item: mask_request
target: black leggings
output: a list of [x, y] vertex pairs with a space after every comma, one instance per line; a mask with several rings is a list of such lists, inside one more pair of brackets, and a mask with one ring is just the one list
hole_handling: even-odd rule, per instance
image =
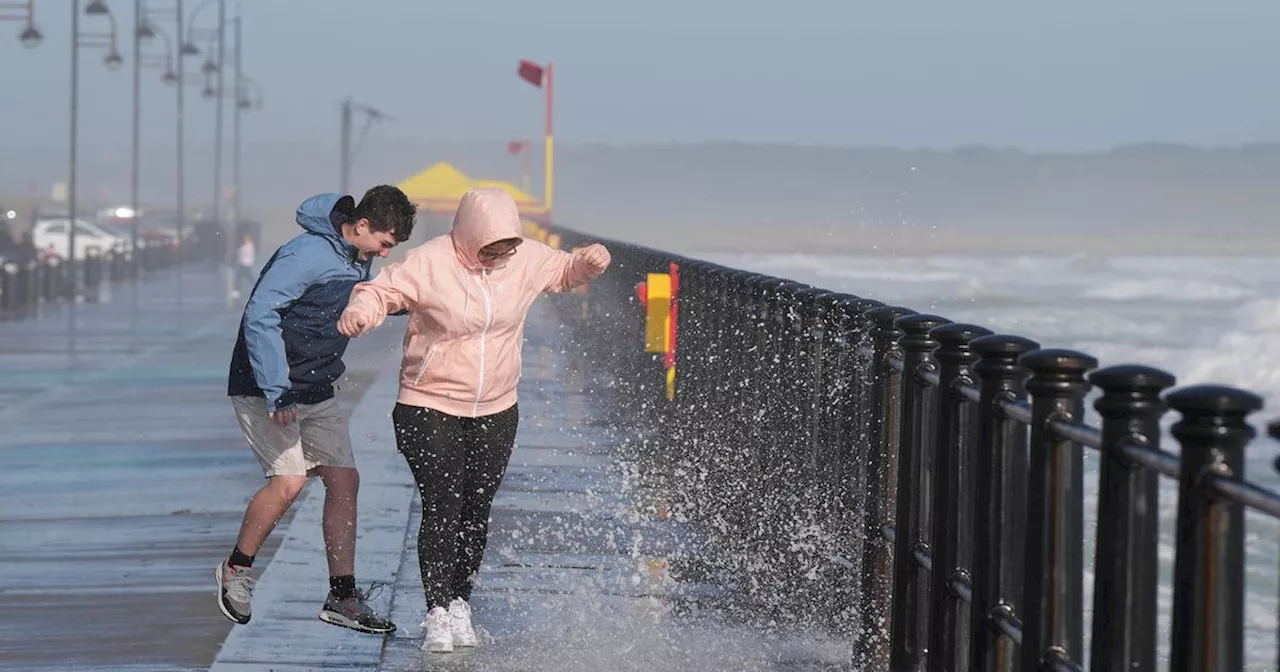
[[434, 410], [397, 403], [393, 413], [398, 449], [406, 459], [420, 491], [423, 512], [418, 541], [419, 563], [428, 609], [447, 606], [455, 598], [468, 599], [485, 550], [491, 504], [504, 475], [513, 448], [518, 422], [517, 406], [496, 414], [475, 418], [457, 417]]

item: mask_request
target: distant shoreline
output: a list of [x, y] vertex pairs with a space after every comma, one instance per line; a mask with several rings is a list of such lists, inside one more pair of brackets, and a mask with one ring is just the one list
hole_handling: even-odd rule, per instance
[[1055, 236], [894, 232], [866, 232], [835, 234], [818, 231], [751, 229], [695, 229], [676, 232], [633, 231], [614, 234], [600, 230], [601, 236], [693, 256], [701, 254], [734, 254], [842, 256], [856, 257], [893, 256], [1013, 256], [1028, 255], [1058, 257], [1076, 255], [1098, 257], [1262, 257], [1280, 254], [1280, 238], [1218, 239], [1172, 235], [1161, 238], [1151, 237]]

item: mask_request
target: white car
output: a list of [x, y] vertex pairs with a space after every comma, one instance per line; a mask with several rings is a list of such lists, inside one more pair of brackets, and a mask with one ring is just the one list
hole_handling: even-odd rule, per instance
[[[128, 251], [132, 246], [128, 239], [114, 234], [87, 221], [76, 219], [75, 259], [84, 259], [89, 249], [95, 247], [100, 254], [105, 254], [111, 250]], [[51, 255], [65, 260], [68, 256], [68, 219], [60, 218], [39, 220], [32, 229], [32, 241], [42, 256]]]

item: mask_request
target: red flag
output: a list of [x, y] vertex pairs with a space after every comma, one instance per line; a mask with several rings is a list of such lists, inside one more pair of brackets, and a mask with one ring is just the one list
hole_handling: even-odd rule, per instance
[[513, 155], [519, 154], [526, 148], [527, 144], [525, 141], [509, 141], [507, 147], [508, 152]]
[[543, 84], [544, 76], [544, 68], [530, 61], [521, 59], [519, 63], [518, 73], [520, 77], [535, 86], [541, 88]]

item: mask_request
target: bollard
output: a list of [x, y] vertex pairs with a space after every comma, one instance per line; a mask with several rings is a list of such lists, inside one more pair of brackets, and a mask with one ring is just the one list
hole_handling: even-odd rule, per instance
[[0, 317], [7, 319], [13, 319], [17, 310], [17, 286], [18, 264], [11, 262], [0, 264]]
[[1170, 672], [1237, 670], [1244, 668], [1244, 507], [1218, 494], [1211, 485], [1211, 478], [1244, 481], [1244, 448], [1256, 433], [1245, 417], [1262, 408], [1262, 398], [1247, 391], [1212, 385], [1198, 385], [1174, 391], [1167, 396], [1168, 404], [1183, 416], [1170, 430], [1181, 445], [1174, 584], [1179, 587], [1174, 596]]
[[975, 338], [969, 345], [981, 359], [971, 368], [979, 380], [978, 439], [974, 447], [974, 477], [975, 511], [972, 603], [970, 613], [972, 628], [970, 667], [974, 672], [1010, 672], [1016, 668], [1014, 642], [1000, 634], [999, 621], [1012, 622], [1020, 613], [1023, 592], [1026, 527], [1026, 497], [1028, 428], [1004, 410], [1004, 404], [1023, 402], [1027, 396], [1023, 383], [1029, 373], [1019, 360], [1023, 354], [1039, 349], [1039, 343], [1018, 336], [998, 334]]
[[17, 263], [12, 285], [12, 311], [15, 317], [21, 317], [29, 314], [32, 308], [32, 304], [29, 299], [32, 280], [29, 264]]
[[900, 356], [899, 341], [903, 333], [896, 325], [896, 320], [914, 312], [904, 307], [882, 306], [872, 308], [863, 315], [870, 324], [870, 388], [868, 399], [870, 409], [867, 436], [869, 454], [866, 469], [867, 489], [862, 527], [866, 542], [862, 564], [861, 590], [863, 602], [859, 635], [855, 641], [855, 669], [884, 670], [890, 665], [892, 641], [890, 628], [894, 588], [893, 544], [884, 537], [884, 531], [891, 523], [895, 510], [896, 478], [899, 448], [902, 375], [889, 363], [892, 358]]
[[38, 314], [40, 304], [45, 301], [45, 295], [44, 290], [46, 283], [47, 267], [37, 261], [33, 260], [27, 263], [30, 275], [30, 280], [28, 288], [28, 297], [27, 301]]
[[102, 258], [100, 250], [95, 247], [90, 247], [86, 251], [82, 272], [83, 276], [83, 296], [85, 301], [92, 303], [97, 303], [102, 276]]
[[65, 266], [58, 258], [48, 260], [45, 264], [45, 297], [47, 302], [62, 300], [67, 298], [65, 278], [66, 274]]
[[899, 342], [903, 352], [901, 431], [898, 463], [894, 558], [895, 562], [892, 625], [893, 648], [890, 668], [896, 672], [913, 672], [919, 668], [925, 652], [929, 614], [929, 582], [916, 554], [929, 552], [930, 510], [935, 388], [923, 380], [923, 374], [937, 369], [930, 353], [940, 344], [929, 335], [931, 330], [950, 321], [937, 315], [917, 314], [898, 318], [894, 324], [905, 333]]
[[975, 386], [970, 369], [980, 358], [969, 345], [974, 339], [993, 334], [990, 330], [971, 324], [945, 324], [930, 330], [930, 336], [940, 344], [934, 354], [938, 364], [939, 381], [936, 403], [932, 508], [934, 513], [932, 532], [933, 565], [930, 574], [930, 609], [928, 669], [932, 672], [951, 672], [965, 669], [969, 663], [969, 609], [953, 588], [953, 582], [959, 581], [971, 585], [970, 575], [974, 518], [973, 505], [973, 466], [970, 455], [976, 442], [976, 416], [970, 412], [971, 404], [961, 393], [961, 386]]
[[1054, 420], [1078, 421], [1083, 415], [1083, 399], [1089, 388], [1084, 374], [1098, 365], [1095, 359], [1084, 353], [1060, 349], [1041, 349], [1021, 355], [1020, 362], [1032, 372], [1025, 386], [1032, 397], [1029, 477], [1027, 484], [1028, 534], [1021, 657], [1024, 671], [1082, 659], [1083, 646], [1083, 561], [1080, 543], [1083, 538], [1083, 451], [1080, 445], [1060, 437], [1049, 425]]
[[1159, 394], [1176, 383], [1174, 375], [1151, 367], [1126, 365], [1101, 369], [1089, 375], [1090, 382], [1105, 392], [1094, 404], [1102, 417], [1101, 440], [1103, 453], [1099, 476], [1097, 533], [1090, 668], [1096, 670], [1130, 670], [1134, 672], [1154, 672], [1156, 668], [1157, 591], [1159, 573], [1158, 552], [1159, 540], [1158, 473], [1135, 464], [1121, 450], [1126, 443], [1158, 449], [1160, 442], [1160, 419], [1166, 408]]
[[18, 292], [17, 301], [21, 308], [22, 313], [35, 316], [38, 312], [39, 298], [39, 264], [33, 260], [20, 265], [18, 274], [19, 280], [16, 290]]

